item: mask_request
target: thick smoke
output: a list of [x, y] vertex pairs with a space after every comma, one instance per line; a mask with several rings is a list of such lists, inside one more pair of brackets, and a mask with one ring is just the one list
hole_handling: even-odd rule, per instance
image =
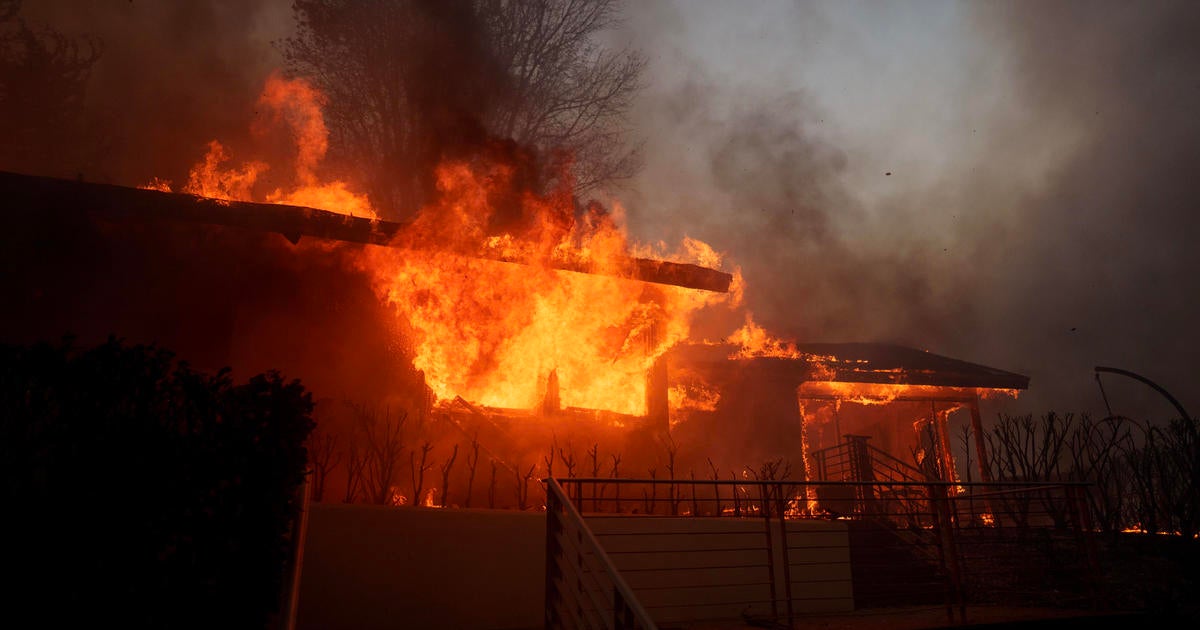
[[[647, 52], [650, 62], [636, 116], [645, 143], [646, 169], [625, 198], [633, 230], [644, 239], [677, 242], [684, 234], [708, 241], [745, 272], [747, 308], [773, 333], [809, 341], [887, 340], [1030, 375], [1032, 388], [1011, 409], [1041, 413], [1049, 409], [1104, 411], [1091, 369], [1097, 364], [1125, 368], [1157, 380], [1196, 413], [1197, 332], [1197, 194], [1192, 183], [1200, 158], [1200, 10], [1192, 2], [1077, 2], [944, 5], [803, 4], [743, 6], [691, 3], [631, 3], [623, 42]], [[110, 2], [26, 1], [22, 17], [70, 35], [92, 35], [105, 43], [88, 84], [88, 109], [97, 119], [94, 157], [47, 173], [136, 186], [158, 176], [180, 181], [211, 139], [219, 138], [238, 156], [263, 79], [284, 61], [271, 43], [293, 32], [289, 2]], [[1173, 412], [1143, 386], [1112, 379], [1108, 389], [1116, 413], [1168, 416]], [[918, 58], [935, 66], [910, 65], [905, 47], [922, 40], [937, 53]], [[706, 336], [728, 334], [730, 321], [701, 326]], [[822, 77], [800, 72], [829, 58]], [[427, 95], [454, 103], [454, 93]], [[933, 120], [954, 133], [938, 135]]]
[[[64, 36], [100, 42], [101, 51], [85, 87], [89, 133], [73, 141], [90, 146], [85, 158], [67, 160], [36, 174], [77, 177], [108, 183], [140, 186], [156, 176], [179, 183], [185, 181], [188, 170], [203, 154], [209, 141], [219, 137], [236, 156], [247, 141], [255, 103], [266, 77], [283, 62], [270, 42], [287, 34], [291, 27], [288, 3], [262, 1], [216, 0], [201, 2], [81, 2], [70, 0], [25, 1], [20, 14], [31, 26], [50, 29]], [[20, 163], [4, 167], [22, 171]]]
[[[890, 341], [1030, 375], [1031, 390], [1004, 410], [1026, 412], [1105, 410], [1091, 370], [1096, 364], [1119, 367], [1151, 377], [1196, 409], [1196, 351], [1198, 198], [1191, 176], [1200, 164], [1200, 9], [1193, 3], [1058, 3], [975, 4], [960, 12], [943, 6], [762, 5], [751, 11], [691, 5], [643, 10], [631, 35], [651, 48], [653, 82], [643, 101], [641, 128], [648, 134], [648, 166], [629, 214], [652, 231], [681, 232], [707, 240], [745, 271], [747, 307], [774, 333], [807, 341]], [[1146, 387], [1114, 377], [1106, 383], [1115, 413], [1166, 418], [1176, 413]], [[831, 74], [809, 90], [792, 70], [822, 55]], [[918, 45], [935, 51], [923, 56], [911, 52]], [[909, 66], [914, 58], [938, 67]]]
[[[1195, 321], [1200, 305], [1195, 274], [1200, 265], [1195, 239], [1200, 230], [1194, 174], [1200, 166], [1200, 63], [1200, 5], [1184, 2], [1118, 3], [1080, 2], [981, 6], [974, 24], [999, 50], [1012, 55], [1016, 79], [1013, 105], [1033, 114], [1021, 130], [1020, 145], [1037, 152], [1039, 138], [1068, 132], [1072, 145], [1039, 182], [1015, 191], [1007, 209], [1007, 229], [998, 235], [982, 230], [961, 235], [975, 243], [990, 281], [977, 292], [980, 308], [983, 351], [1030, 371], [1052, 397], [1040, 399], [1047, 405], [1074, 405], [1081, 399], [1103, 408], [1090, 371], [1096, 365], [1118, 366], [1147, 376], [1173, 392], [1193, 414], [1199, 402], [1196, 375], [1198, 341]], [[1143, 385], [1109, 381], [1114, 413], [1175, 417], [1175, 411]], [[1013, 155], [1011, 151], [993, 169], [1020, 168], [1021, 150]]]

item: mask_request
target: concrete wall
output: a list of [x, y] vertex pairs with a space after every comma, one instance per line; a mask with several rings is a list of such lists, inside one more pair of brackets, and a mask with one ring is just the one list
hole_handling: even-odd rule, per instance
[[[498, 510], [433, 509], [314, 503], [309, 513], [299, 592], [297, 623], [298, 630], [401, 628], [467, 628], [486, 630], [541, 628], [543, 623], [545, 564], [545, 513]], [[698, 619], [739, 618], [743, 612], [766, 616], [771, 612], [767, 545], [764, 521], [755, 518], [627, 517], [588, 517], [588, 524], [651, 615], [661, 623]], [[853, 599], [848, 535], [844, 524], [836, 521], [790, 521], [787, 538], [793, 607], [797, 614], [853, 610]], [[778, 522], [772, 522], [771, 537], [779, 615], [786, 613], [783, 585], [782, 547]]]
[[[591, 517], [587, 520], [596, 537], [650, 615], [658, 624], [715, 619], [739, 619], [744, 614], [760, 617], [772, 616], [772, 568], [777, 614], [787, 614], [783, 547], [778, 521], [771, 522], [769, 544], [763, 520], [753, 518], [631, 517]], [[787, 525], [788, 567], [793, 611], [798, 615], [854, 610], [848, 534], [844, 523], [833, 521], [789, 521]]]
[[297, 624], [298, 630], [402, 628], [467, 628], [486, 630], [541, 628], [543, 623], [545, 528], [545, 513], [492, 510], [449, 510], [313, 503], [309, 514], [299, 593]]

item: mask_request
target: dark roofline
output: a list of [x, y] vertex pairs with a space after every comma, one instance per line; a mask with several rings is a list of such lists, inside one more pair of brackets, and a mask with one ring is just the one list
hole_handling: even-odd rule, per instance
[[879, 384], [923, 385], [945, 387], [1026, 390], [1029, 385], [1029, 377], [1019, 374], [895, 344], [862, 342], [858, 343], [808, 343], [794, 344], [799, 358], [759, 356], [747, 358], [730, 358], [739, 348], [733, 344], [689, 345], [677, 347], [668, 359], [670, 363], [702, 365], [710, 369], [745, 369], [768, 372], [777, 377], [801, 382], [845, 382]]
[[[27, 175], [0, 171], [0, 206], [10, 212], [55, 213], [92, 213], [116, 220], [165, 221], [218, 225], [280, 234], [295, 244], [303, 236], [329, 240], [397, 247], [429, 246], [404, 238], [409, 224], [351, 216], [300, 206], [220, 200], [192, 195]], [[490, 251], [460, 252], [464, 255], [518, 264], [536, 264], [559, 270], [593, 274], [715, 292], [728, 292], [732, 279], [731, 274], [695, 265], [632, 257], [602, 266], [575, 260], [537, 260], [519, 259]]]

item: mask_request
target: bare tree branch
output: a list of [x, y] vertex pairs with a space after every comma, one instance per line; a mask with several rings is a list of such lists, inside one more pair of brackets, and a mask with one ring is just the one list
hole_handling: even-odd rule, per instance
[[542, 190], [568, 183], [577, 196], [632, 176], [640, 164], [639, 148], [626, 146], [627, 115], [647, 61], [639, 52], [626, 49], [610, 50], [598, 45], [595, 35], [620, 23], [620, 0], [474, 0], [367, 2], [348, 0], [297, 0], [292, 4], [298, 33], [280, 45], [292, 72], [312, 79], [328, 97], [326, 117], [331, 133], [331, 157], [340, 157], [349, 177], [357, 175], [377, 206], [396, 218], [415, 212], [435, 193], [434, 167], [447, 156], [477, 148], [490, 139], [509, 141], [534, 152]]

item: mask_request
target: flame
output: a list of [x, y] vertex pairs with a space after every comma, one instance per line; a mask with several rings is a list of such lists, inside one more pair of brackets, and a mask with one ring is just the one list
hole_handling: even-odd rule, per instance
[[[485, 406], [532, 409], [545, 395], [544, 386], [551, 371], [557, 375], [562, 405], [635, 415], [645, 415], [646, 373], [657, 358], [689, 334], [689, 319], [695, 311], [729, 296], [601, 276], [550, 270], [546, 263], [575, 263], [602, 273], [623, 276], [629, 257], [651, 249], [628, 242], [619, 205], [608, 212], [594, 205], [578, 213], [568, 177], [549, 194], [517, 193], [513, 178], [518, 166], [476, 157], [469, 162], [446, 162], [436, 170], [438, 200], [423, 210], [393, 248], [367, 247], [359, 252], [356, 264], [371, 275], [379, 298], [394, 307], [401, 326], [407, 328], [419, 369], [439, 402], [462, 398]], [[257, 105], [262, 114], [255, 131], [284, 126], [295, 142], [294, 187], [262, 191], [262, 175], [272, 167], [258, 160], [233, 164], [224, 145], [212, 140], [203, 159], [192, 169], [183, 192], [218, 199], [302, 205], [351, 215], [378, 218], [366, 198], [339, 181], [323, 181], [317, 174], [328, 147], [328, 132], [320, 109], [326, 98], [307, 82], [273, 75], [267, 80]], [[690, 238], [663, 258], [716, 267], [721, 256], [705, 242]], [[498, 215], [494, 199], [517, 197], [518, 220], [504, 232], [491, 228]], [[157, 179], [146, 186], [170, 191], [169, 183]], [[479, 257], [527, 263], [514, 265]]]
[[240, 168], [235, 167], [227, 168], [223, 166], [230, 159], [221, 142], [214, 140], [209, 143], [209, 149], [202, 162], [198, 164], [190, 171], [188, 184], [183, 188], [183, 192], [200, 196], [225, 200], [254, 200], [253, 189], [259, 175], [268, 169], [267, 164], [260, 162], [251, 162], [243, 164]]
[[943, 386], [888, 383], [866, 383], [842, 381], [810, 381], [801, 385], [799, 392], [800, 398], [809, 397], [831, 398], [839, 402], [846, 402], [867, 405], [885, 405], [900, 399], [922, 400], [927, 399], [945, 399], [949, 395], [956, 394], [964, 399], [974, 394], [984, 399], [1006, 396], [1017, 397], [1019, 390], [992, 388], [948, 388]]
[[[730, 359], [746, 359], [763, 357], [802, 360], [806, 361], [814, 366], [818, 378], [833, 378], [835, 373], [833, 366], [839, 360], [834, 356], [809, 353], [798, 350], [794, 342], [785, 341], [772, 336], [762, 327], [754, 322], [751, 314], [747, 313], [744, 325], [728, 337], [729, 342], [737, 345], [737, 350], [731, 354]], [[739, 286], [736, 294], [740, 296], [742, 290]]]
[[[388, 247], [367, 246], [353, 251], [354, 264], [371, 278], [376, 295], [393, 310], [410, 343], [414, 367], [422, 372], [437, 403], [460, 399], [495, 408], [537, 409], [555, 388], [553, 409], [582, 408], [632, 415], [646, 414], [647, 373], [670, 347], [689, 338], [691, 318], [710, 305], [740, 306], [745, 283], [737, 269], [728, 295], [623, 279], [631, 257], [650, 257], [720, 269], [723, 256], [705, 242], [686, 237], [674, 251], [661, 242], [651, 246], [629, 242], [621, 205], [577, 207], [568, 173], [558, 178], [558, 188], [541, 194], [517, 187], [523, 166], [478, 154], [467, 161], [446, 161], [436, 169], [436, 197]], [[343, 182], [323, 180], [318, 174], [328, 148], [328, 132], [321, 110], [326, 98], [305, 80], [270, 76], [257, 102], [261, 116], [253, 131], [284, 127], [296, 144], [290, 185], [265, 191], [262, 175], [272, 167], [258, 160], [233, 163], [224, 145], [213, 139], [204, 158], [191, 171], [184, 192], [217, 199], [300, 205], [356, 216], [378, 218], [366, 196], [355, 192]], [[770, 357], [808, 361], [819, 377], [833, 379], [839, 359], [800, 351], [795, 343], [774, 338], [747, 313], [744, 325], [726, 339], [737, 347], [731, 359]], [[824, 383], [839, 400], [879, 405], [920, 392], [920, 386]], [[669, 405], [675, 409], [714, 410], [721, 398], [717, 390], [702, 383], [680, 383], [668, 390]], [[142, 187], [170, 191], [170, 183], [156, 179]], [[597, 275], [554, 270], [563, 266], [594, 270]], [[979, 390], [984, 397], [1001, 394], [995, 390]]]
[[161, 192], [171, 192], [171, 182], [154, 176], [148, 183], [138, 187], [147, 190], [153, 190]]
[[729, 358], [743, 358], [766, 357], [797, 359], [803, 358], [804, 354], [798, 351], [792, 343], [775, 338], [768, 334], [766, 330], [754, 322], [751, 315], [747, 314], [745, 324], [728, 337], [728, 341], [737, 345], [739, 349]]
[[698, 383], [689, 383], [685, 384], [677, 384], [669, 388], [668, 397], [670, 409], [675, 410], [686, 410], [715, 411], [720, 399], [720, 392], [717, 388]]
[[[561, 405], [644, 416], [646, 405], [646, 373], [661, 354], [688, 336], [690, 316], [701, 307], [723, 300], [723, 295], [596, 275], [557, 271], [538, 263], [571, 261], [619, 274], [631, 251], [624, 228], [614, 216], [593, 208], [577, 217], [568, 186], [545, 195], [522, 194], [519, 226], [503, 234], [488, 234], [496, 210], [490, 199], [509, 190], [514, 171], [510, 164], [448, 162], [437, 169], [438, 201], [420, 213], [394, 248], [366, 248], [359, 263], [374, 277], [378, 294], [395, 308], [413, 332], [415, 363], [439, 401], [460, 397], [489, 407], [534, 408], [546, 393], [542, 389], [551, 371], [556, 374]], [[531, 264], [517, 265], [475, 258], [482, 251]]]
[[[294, 164], [294, 185], [288, 189], [280, 188], [260, 193], [260, 177], [271, 167], [262, 161], [248, 161], [236, 166], [227, 165], [231, 160], [224, 146], [217, 140], [210, 141], [204, 159], [192, 168], [182, 192], [220, 200], [257, 201], [269, 203], [305, 206], [353, 216], [377, 219], [377, 215], [365, 195], [354, 193], [341, 181], [323, 181], [315, 174], [328, 149], [328, 132], [321, 110], [324, 98], [320, 92], [303, 79], [285, 79], [276, 74], [268, 78], [257, 104], [266, 117], [258, 126], [259, 133], [270, 127], [285, 125], [296, 144], [296, 156]], [[171, 192], [171, 182], [155, 178], [141, 188]]]

